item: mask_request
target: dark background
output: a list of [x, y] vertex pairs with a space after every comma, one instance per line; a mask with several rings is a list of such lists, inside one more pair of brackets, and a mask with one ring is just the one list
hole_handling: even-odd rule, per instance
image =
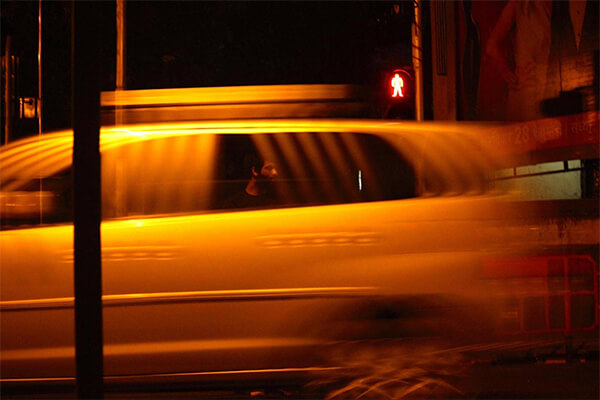
[[[275, 2], [127, 1], [126, 6], [126, 89], [137, 89], [271, 84], [347, 83], [376, 85], [383, 70], [411, 65], [411, 42], [410, 29], [413, 16], [413, 1], [387, 2]], [[71, 54], [71, 1], [44, 2], [42, 8], [43, 131], [70, 128], [71, 90], [70, 62]], [[1, 1], [3, 46], [7, 35], [11, 36], [13, 53], [19, 57], [20, 65], [17, 77], [17, 97], [37, 97], [37, 52], [38, 2]], [[115, 90], [116, 1], [97, 2], [102, 23], [102, 91]], [[401, 6], [396, 14], [393, 4]]]

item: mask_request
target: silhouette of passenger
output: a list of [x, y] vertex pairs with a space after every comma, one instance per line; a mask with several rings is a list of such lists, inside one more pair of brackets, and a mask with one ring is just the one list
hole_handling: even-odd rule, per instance
[[250, 176], [244, 190], [237, 193], [225, 201], [223, 205], [224, 208], [243, 209], [260, 208], [272, 205], [274, 203], [273, 182], [278, 174], [275, 164], [273, 162], [264, 159], [255, 154], [248, 154], [244, 159], [244, 169]]

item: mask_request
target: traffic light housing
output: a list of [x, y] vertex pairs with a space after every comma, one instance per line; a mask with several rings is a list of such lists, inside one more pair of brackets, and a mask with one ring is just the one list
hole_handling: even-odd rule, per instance
[[385, 74], [383, 91], [385, 99], [384, 113], [383, 118], [410, 119], [415, 119], [414, 104], [414, 83], [413, 79], [412, 68], [406, 67], [393, 70]]

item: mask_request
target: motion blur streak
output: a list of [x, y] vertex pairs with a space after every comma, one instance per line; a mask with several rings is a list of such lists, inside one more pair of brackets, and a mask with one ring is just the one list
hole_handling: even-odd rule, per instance
[[[300, 299], [330, 297], [343, 297], [362, 296], [375, 293], [378, 289], [374, 287], [310, 287], [305, 288], [258, 289], [254, 290], [227, 290], [151, 293], [144, 293], [109, 295], [102, 295], [103, 306], [121, 306], [133, 304], [148, 304], [181, 302], [220, 301], [234, 301], [288, 299]], [[74, 297], [57, 298], [9, 301], [0, 301], [0, 311], [13, 311], [68, 308], [73, 307]]]
[[[306, 154], [312, 154], [314, 159], [312, 166], [316, 172], [317, 176], [321, 176], [327, 181], [333, 181], [334, 176], [326, 166], [324, 157], [317, 143], [317, 135], [301, 134], [297, 136], [302, 148], [305, 149]], [[333, 203], [339, 202], [341, 199], [336, 190], [335, 191], [331, 185], [324, 185], [323, 188], [329, 201]]]
[[[300, 155], [296, 146], [292, 142], [292, 138], [288, 136], [275, 135], [275, 140], [278, 146], [282, 151], [283, 155], [283, 159], [288, 161], [290, 165], [292, 173], [297, 176], [303, 176], [302, 165], [305, 163], [301, 163]], [[306, 181], [300, 181], [298, 185], [300, 194], [303, 199], [303, 202], [310, 203], [308, 204], [315, 202], [314, 191], [311, 187], [310, 183]]]
[[340, 100], [349, 98], [353, 87], [346, 85], [270, 85], [268, 86], [248, 86], [208, 88], [195, 88], [144, 90], [113, 92], [103, 92], [101, 98], [101, 106], [110, 106], [173, 105], [200, 104], [222, 104], [229, 105], [243, 103], [258, 103], [320, 100]]
[[354, 180], [346, 174], [340, 172], [350, 169], [340, 149], [336, 144], [336, 137], [334, 137], [332, 133], [326, 132], [319, 135], [318, 137], [323, 145], [328, 158], [333, 162], [337, 176], [341, 176], [343, 180], [343, 186], [345, 190], [344, 197], [349, 197], [354, 201], [358, 200], [357, 197], [356, 192], [350, 189], [355, 185]]

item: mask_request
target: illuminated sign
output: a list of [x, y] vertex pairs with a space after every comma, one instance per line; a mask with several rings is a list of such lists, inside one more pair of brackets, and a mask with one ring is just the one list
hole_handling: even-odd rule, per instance
[[385, 84], [385, 93], [387, 98], [392, 101], [400, 103], [405, 103], [411, 101], [413, 97], [413, 87], [412, 76], [409, 70], [404, 68], [400, 69], [395, 69], [386, 73]]
[[20, 119], [32, 119], [37, 118], [37, 113], [38, 105], [37, 98], [29, 97], [19, 98], [20, 106]]
[[414, 86], [412, 72], [412, 68], [409, 66], [385, 71], [380, 82], [380, 93], [384, 96], [383, 100], [385, 105], [382, 109], [382, 113], [384, 118], [406, 119], [410, 120], [414, 119]]
[[404, 80], [400, 77], [398, 73], [396, 73], [392, 79], [391, 81], [391, 85], [393, 88], [393, 92], [392, 97], [404, 97], [404, 95], [402, 91], [402, 89], [404, 85]]

